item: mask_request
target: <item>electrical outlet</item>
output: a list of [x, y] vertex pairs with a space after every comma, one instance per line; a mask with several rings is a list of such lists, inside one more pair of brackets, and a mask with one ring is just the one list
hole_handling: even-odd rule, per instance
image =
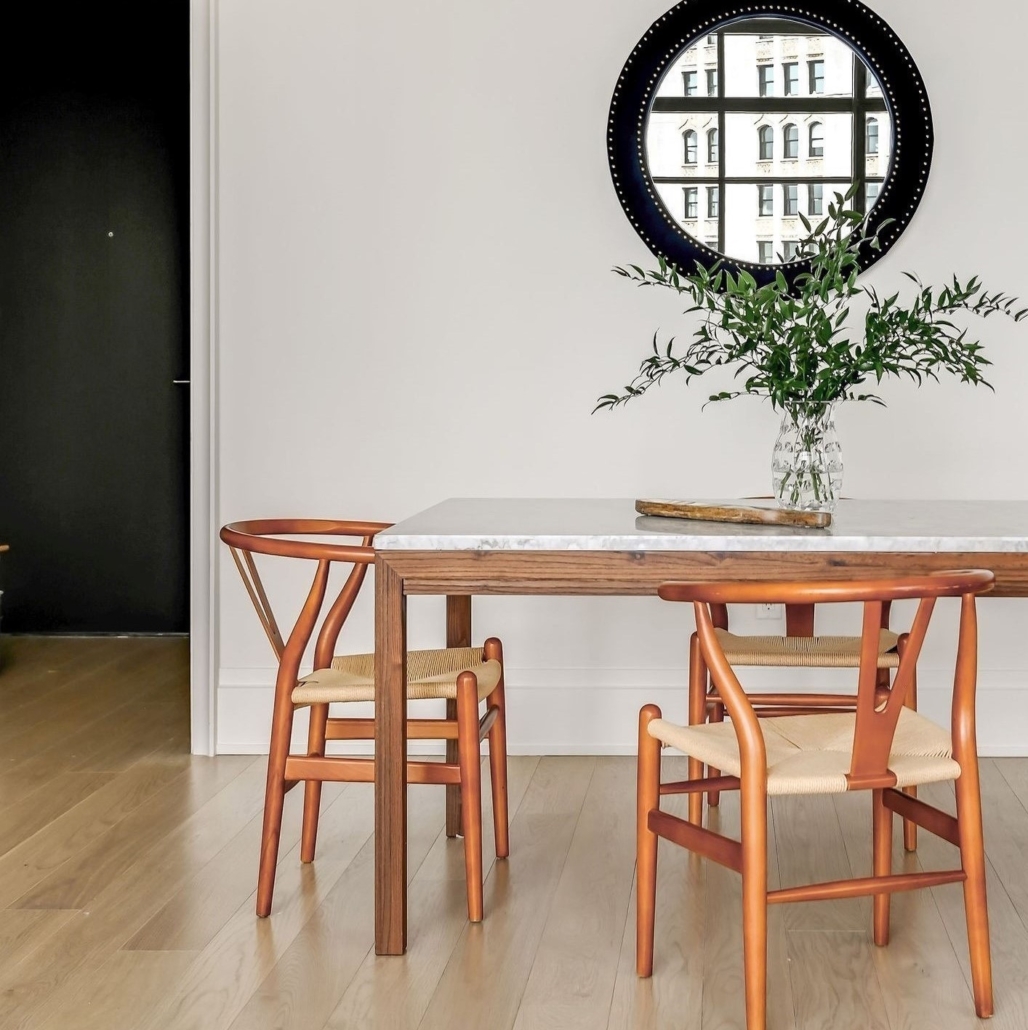
[[756, 618], [763, 620], [782, 620], [784, 617], [784, 605], [780, 604], [767, 603], [757, 604]]

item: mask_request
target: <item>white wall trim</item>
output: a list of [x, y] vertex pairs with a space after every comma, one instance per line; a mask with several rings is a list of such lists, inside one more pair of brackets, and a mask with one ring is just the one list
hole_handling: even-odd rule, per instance
[[[670, 719], [685, 719], [685, 681], [682, 669], [507, 669], [508, 743], [510, 754], [611, 755], [634, 754], [637, 712], [643, 703], [658, 703]], [[273, 692], [273, 669], [221, 669], [218, 703], [221, 714], [217, 750], [219, 754], [267, 754]], [[979, 675], [977, 706], [979, 753], [984, 757], [1028, 757], [1028, 692], [1024, 692], [1024, 671], [1015, 669], [981, 669]], [[941, 725], [948, 724], [952, 686], [952, 669], [920, 668], [918, 689], [920, 710]], [[787, 686], [780, 679], [775, 683], [776, 670], [748, 670], [751, 686], [762, 689]], [[300, 712], [294, 730], [294, 748], [302, 751], [306, 740], [306, 714]], [[820, 670], [801, 670], [812, 673], [807, 688], [846, 689], [830, 677], [817, 685], [814, 678]], [[410, 744], [411, 754], [440, 754], [437, 744]], [[371, 744], [347, 743], [346, 753], [370, 753]], [[371, 716], [371, 705], [350, 705], [347, 714]], [[438, 702], [421, 702], [423, 709]], [[436, 714], [427, 709], [417, 714]]]
[[191, 752], [208, 756], [215, 753], [216, 732], [217, 636], [217, 565], [212, 546], [217, 508], [217, 436], [215, 419], [217, 314], [216, 270], [217, 266], [216, 224], [217, 142], [216, 36], [215, 32], [216, 0], [190, 0], [190, 517], [190, 698]]

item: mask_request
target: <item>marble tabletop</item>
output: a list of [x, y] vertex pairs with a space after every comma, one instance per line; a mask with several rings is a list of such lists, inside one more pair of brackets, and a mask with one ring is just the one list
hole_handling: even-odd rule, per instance
[[904, 552], [1028, 552], [1028, 501], [876, 500], [840, 500], [828, 530], [702, 522], [637, 515], [632, 499], [507, 499], [453, 498], [431, 507], [377, 535], [375, 543], [378, 550], [701, 551], [750, 551], [754, 550]]

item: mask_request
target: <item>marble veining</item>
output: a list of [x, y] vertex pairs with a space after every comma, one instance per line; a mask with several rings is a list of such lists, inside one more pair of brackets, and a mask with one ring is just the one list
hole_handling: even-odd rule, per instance
[[840, 500], [830, 528], [824, 530], [699, 522], [637, 515], [632, 499], [503, 499], [457, 498], [444, 501], [401, 522], [376, 537], [376, 545], [380, 550], [704, 551], [708, 552], [749, 550], [891, 552], [1028, 552], [1028, 501], [948, 500]]

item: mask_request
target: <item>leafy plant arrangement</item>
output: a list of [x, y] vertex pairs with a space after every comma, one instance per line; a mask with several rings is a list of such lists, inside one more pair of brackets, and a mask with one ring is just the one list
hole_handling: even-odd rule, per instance
[[[991, 387], [982, 373], [989, 364], [981, 344], [950, 319], [960, 311], [984, 318], [998, 312], [1019, 321], [1028, 316], [1028, 308], [1014, 311], [1016, 299], [999, 292], [989, 293], [977, 277], [938, 288], [927, 286], [914, 274], [904, 273], [917, 287], [911, 303], [901, 304], [898, 293], [882, 298], [872, 286], [857, 282], [864, 249], [880, 250], [879, 235], [890, 221], [872, 227], [869, 217], [846, 206], [856, 193], [855, 186], [828, 205], [828, 215], [815, 227], [799, 214], [807, 235], [800, 243], [800, 253], [810, 260], [810, 270], [797, 275], [791, 285], [779, 269], [774, 280], [760, 287], [745, 269], [734, 276], [717, 263], [708, 268], [697, 262], [695, 272], [687, 273], [661, 259], [658, 271], [647, 271], [638, 266], [618, 267], [614, 271], [644, 287], [663, 286], [691, 299], [685, 315], [698, 314], [701, 321], [684, 353], [675, 354], [673, 337], [663, 348], [654, 333], [652, 354], [642, 361], [638, 375], [622, 391], [601, 396], [594, 410], [613, 409], [642, 394], [673, 372], [683, 372], [687, 382], [719, 367], [733, 368], [740, 387], [711, 394], [707, 403], [728, 400], [744, 394], [768, 397], [774, 409], [783, 411], [800, 430], [791, 450], [812, 455], [807, 463], [821, 480], [815, 437], [831, 418], [831, 405], [843, 399], [885, 404], [871, 389], [888, 376], [907, 376], [918, 384], [948, 372], [969, 383]], [[805, 507], [835, 503], [830, 482], [812, 482], [801, 466], [795, 473], [791, 496], [783, 499], [775, 473], [776, 496], [789, 507], [801, 503], [804, 491], [817, 495]], [[858, 332], [849, 322], [854, 301], [864, 305], [863, 323]]]

